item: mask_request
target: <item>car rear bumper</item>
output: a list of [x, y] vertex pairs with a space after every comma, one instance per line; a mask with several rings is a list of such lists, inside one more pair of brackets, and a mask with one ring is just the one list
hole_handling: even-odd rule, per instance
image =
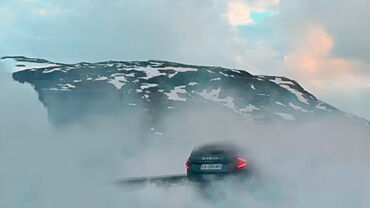
[[196, 174], [188, 174], [187, 177], [188, 180], [194, 182], [200, 182], [213, 181], [223, 179], [228, 176], [230, 176], [230, 174], [221, 173], [223, 174], [217, 173], [198, 173]]
[[188, 172], [187, 174], [187, 178], [189, 181], [196, 182], [207, 182], [223, 180], [227, 178], [241, 178], [246, 175], [246, 172], [242, 171], [238, 171], [240, 172], [226, 173], [196, 173]]

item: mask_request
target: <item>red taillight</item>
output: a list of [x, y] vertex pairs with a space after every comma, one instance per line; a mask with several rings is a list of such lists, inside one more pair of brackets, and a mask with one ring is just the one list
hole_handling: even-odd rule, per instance
[[189, 170], [190, 169], [189, 162], [190, 162], [188, 158], [185, 164], [186, 170]]
[[248, 165], [247, 160], [243, 158], [238, 157], [237, 160], [237, 168], [240, 169], [245, 169]]

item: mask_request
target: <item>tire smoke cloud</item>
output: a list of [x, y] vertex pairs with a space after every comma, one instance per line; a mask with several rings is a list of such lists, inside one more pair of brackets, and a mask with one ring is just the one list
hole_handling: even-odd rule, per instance
[[[147, 133], [142, 124], [146, 114], [137, 117], [123, 118], [109, 117], [72, 124], [64, 127], [52, 126], [48, 121], [46, 108], [39, 102], [36, 94], [29, 85], [21, 85], [11, 80], [10, 74], [0, 72], [0, 163], [2, 167], [0, 171], [0, 207], [55, 207], [188, 207], [320, 207], [357, 207], [362, 208], [369, 207], [370, 201], [367, 197], [370, 193], [370, 138], [368, 129], [336, 119], [327, 119], [289, 126], [272, 125], [260, 127], [250, 126], [238, 118], [219, 109], [201, 109], [187, 108], [174, 115], [168, 116], [162, 120], [165, 131], [162, 136]], [[202, 144], [216, 141], [228, 141], [237, 144], [247, 152], [258, 176], [257, 183], [247, 183], [238, 187], [223, 181], [210, 193], [210, 197], [205, 197], [191, 186], [171, 187], [167, 189], [149, 186], [142, 189], [128, 191], [116, 185], [115, 181], [123, 177], [177, 174], [185, 172], [184, 163], [193, 147]]]

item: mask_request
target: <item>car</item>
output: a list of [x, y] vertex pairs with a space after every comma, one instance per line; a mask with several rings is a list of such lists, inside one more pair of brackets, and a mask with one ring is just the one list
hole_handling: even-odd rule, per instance
[[243, 155], [239, 148], [235, 145], [226, 143], [213, 143], [204, 145], [194, 148], [190, 155], [185, 164], [187, 175], [188, 181], [196, 182], [200, 182], [216, 180], [228, 177], [229, 176], [235, 176], [241, 178], [248, 175], [249, 171], [249, 166], [248, 161]]
[[119, 184], [129, 187], [139, 187], [151, 184], [161, 187], [171, 186], [177, 184], [185, 184], [188, 182], [197, 182], [202, 191], [207, 187], [206, 185], [213, 184], [207, 182], [216, 182], [228, 178], [237, 179], [237, 182], [244, 182], [247, 176], [248, 177], [256, 174], [252, 172], [250, 161], [247, 160], [244, 154], [237, 145], [226, 143], [210, 143], [212, 144], [207, 144], [194, 148], [185, 164], [186, 170], [186, 174], [157, 176], [139, 177], [124, 178], [119, 180]]

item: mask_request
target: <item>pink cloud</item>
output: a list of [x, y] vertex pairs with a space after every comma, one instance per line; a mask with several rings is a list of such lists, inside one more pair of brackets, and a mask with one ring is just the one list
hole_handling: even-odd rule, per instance
[[250, 9], [246, 3], [242, 1], [232, 1], [228, 3], [228, 12], [226, 15], [228, 21], [230, 25], [235, 26], [252, 24], [254, 22], [253, 21], [250, 14]]
[[341, 87], [339, 86], [346, 87], [350, 86], [356, 88], [361, 88], [365, 87], [364, 82], [366, 83], [357, 72], [361, 64], [354, 60], [341, 58], [336, 58], [331, 56], [331, 52], [335, 44], [332, 37], [327, 33], [323, 27], [317, 26], [313, 26], [305, 32], [305, 33], [295, 44], [295, 50], [289, 55], [285, 57], [285, 63], [288, 67], [292, 75], [297, 79], [302, 82], [308, 87], [317, 89], [330, 88], [330, 86]]

